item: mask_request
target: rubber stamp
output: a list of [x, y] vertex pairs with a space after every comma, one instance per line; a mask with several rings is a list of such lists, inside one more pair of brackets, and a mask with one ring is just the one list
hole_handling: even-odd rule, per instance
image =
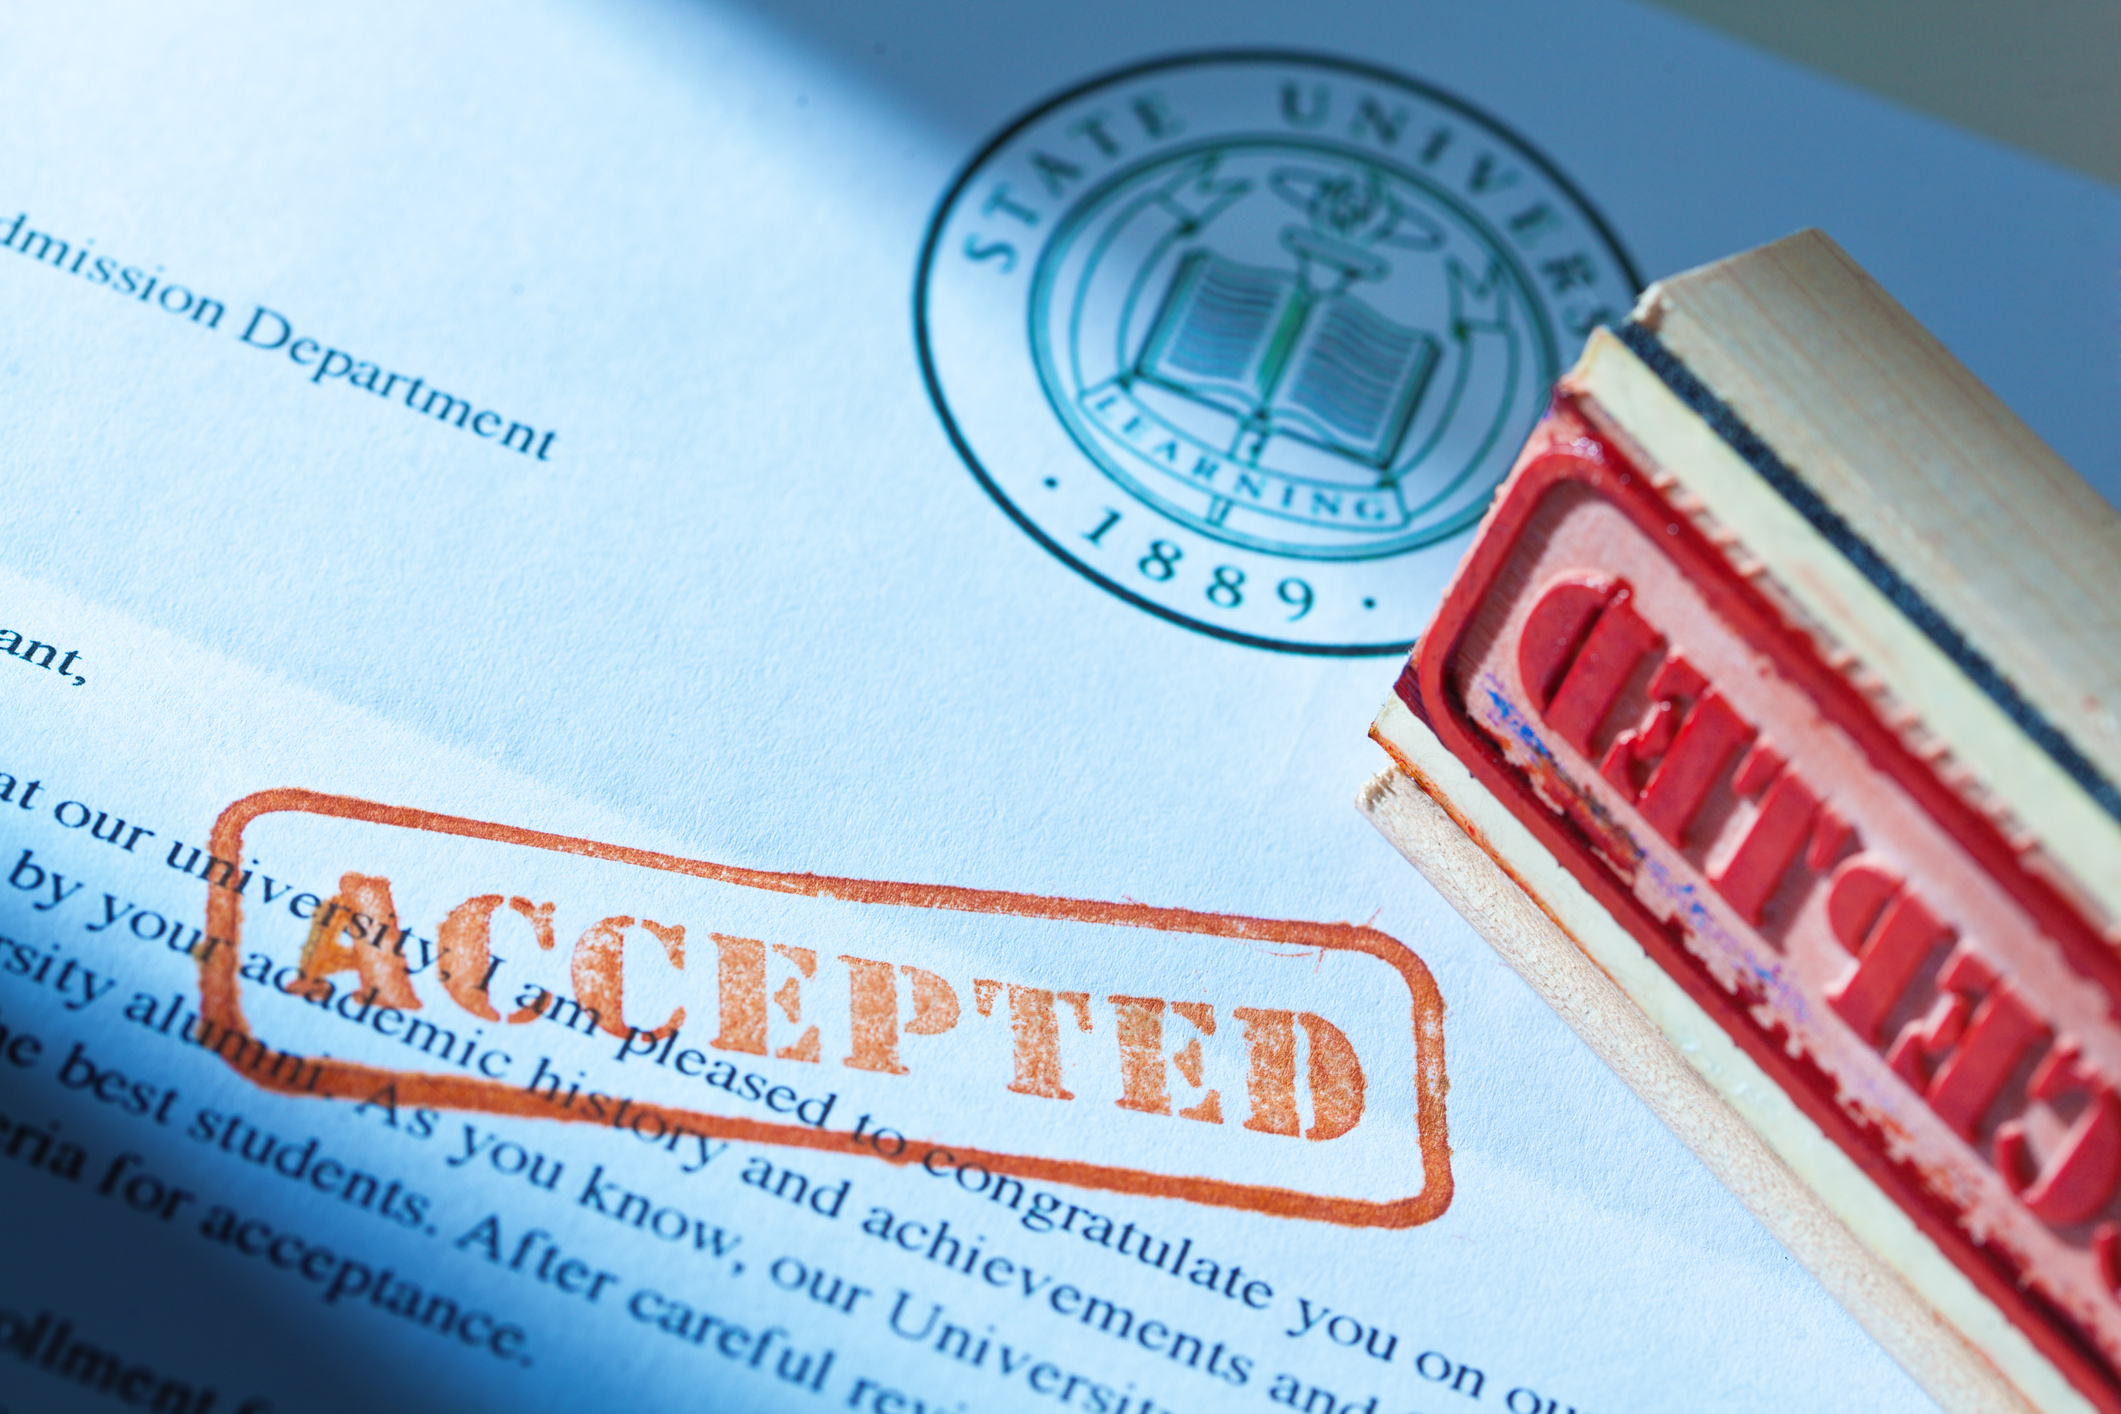
[[2121, 721], [2121, 518], [1832, 242], [1811, 231], [1650, 286], [1625, 325], [1595, 333], [1499, 493], [1372, 733], [1395, 763], [1363, 793], [1364, 811], [1942, 1404], [1957, 1409], [2121, 1410]]

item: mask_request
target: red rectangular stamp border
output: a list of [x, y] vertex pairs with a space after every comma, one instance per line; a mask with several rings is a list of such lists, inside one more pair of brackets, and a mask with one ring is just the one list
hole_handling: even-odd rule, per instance
[[[299, 813], [508, 844], [613, 862], [772, 892], [885, 906], [923, 908], [1124, 927], [1369, 955], [1391, 966], [1408, 986], [1415, 1062], [1410, 1080], [1424, 1182], [1418, 1193], [1388, 1201], [1324, 1197], [1290, 1189], [942, 1144], [955, 1162], [1086, 1189], [1160, 1197], [1352, 1227], [1405, 1228], [1432, 1221], [1449, 1207], [1454, 1189], [1446, 1124], [1443, 1001], [1430, 971], [1413, 950], [1382, 932], [1354, 924], [1274, 920], [1132, 903], [1112, 903], [970, 888], [774, 872], [726, 865], [298, 788], [257, 792], [228, 805], [214, 825], [211, 850], [221, 858], [247, 858], [243, 832], [262, 815]], [[593, 1123], [584, 1115], [558, 1112], [508, 1081], [402, 1071], [329, 1057], [305, 1058], [315, 1084], [245, 1072], [232, 1057], [224, 1060], [260, 1088], [291, 1094], [363, 1099], [394, 1082], [401, 1103], [465, 1112]], [[202, 1016], [215, 1026], [255, 1041], [240, 1004], [241, 899], [225, 888], [209, 888], [207, 935], [229, 941], [199, 961]], [[712, 1137], [864, 1156], [902, 1167], [917, 1161], [917, 1145], [896, 1159], [839, 1132], [637, 1103], [633, 1108]]]
[[1449, 664], [1547, 491], [1571, 481], [1593, 490], [1650, 534], [1742, 639], [1801, 684], [1826, 716], [1855, 738], [1870, 761], [1936, 818], [2061, 945], [2073, 966], [2121, 1006], [2121, 962], [2050, 882], [2025, 868], [1995, 824], [1944, 783], [1876, 713], [1854, 684], [1825, 660], [1814, 640], [1787, 624], [1761, 589], [1735, 572], [1725, 551], [1664, 497], [1625, 452], [1626, 434], [1607, 426], [1595, 406], [1563, 389], [1521, 457], [1396, 686], [1396, 694], [1639, 943], [1659, 965], [1920, 1228], [2088, 1399], [2108, 1414], [2121, 1414], [2121, 1377], [2077, 1331], [2067, 1316], [2017, 1281], [2012, 1268], [1959, 1227], [1956, 1212], [1928, 1188], [1912, 1165], [1890, 1159], [1880, 1133], [1836, 1104], [1834, 1079], [1808, 1057], [1794, 1057], [1747, 1012], [1762, 997], [1727, 992], [1678, 936], [1599, 863], [1594, 845], [1573, 823], [1546, 808], [1527, 779], [1476, 729], [1448, 684]]

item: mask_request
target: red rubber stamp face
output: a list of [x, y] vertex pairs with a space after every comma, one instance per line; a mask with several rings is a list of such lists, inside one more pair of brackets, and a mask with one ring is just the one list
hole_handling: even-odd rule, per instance
[[1412, 687], [1443, 739], [1667, 969], [2089, 1394], [2115, 1408], [2121, 1345], [2121, 1024], [2114, 1013], [2121, 968], [2091, 925], [1922, 759], [1864, 695], [1642, 474], [1563, 407], [1534, 439], [1423, 646]]

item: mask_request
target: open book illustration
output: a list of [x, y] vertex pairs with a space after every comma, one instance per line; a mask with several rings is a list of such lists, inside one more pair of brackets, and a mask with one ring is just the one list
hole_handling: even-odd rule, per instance
[[1285, 431], [1345, 456], [1382, 468], [1390, 465], [1439, 360], [1441, 346], [1433, 335], [1393, 323], [1346, 291], [1312, 292], [1292, 273], [1240, 265], [1208, 251], [1195, 251], [1183, 259], [1156, 317], [1139, 365], [1140, 377], [1235, 413], [1267, 435]]

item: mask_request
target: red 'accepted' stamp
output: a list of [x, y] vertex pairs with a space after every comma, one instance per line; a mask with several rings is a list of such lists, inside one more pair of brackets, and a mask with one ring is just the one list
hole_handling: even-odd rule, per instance
[[1425, 965], [1402, 944], [1369, 928], [744, 869], [296, 789], [240, 799], [217, 822], [212, 853], [232, 861], [269, 853], [283, 875], [299, 867], [340, 882], [336, 894], [245, 920], [238, 891], [213, 887], [199, 959], [205, 1043], [256, 1083], [283, 1092], [365, 1100], [387, 1089], [397, 1104], [607, 1125], [671, 1147], [727, 1139], [865, 1155], [986, 1181], [1002, 1174], [1359, 1226], [1405, 1227], [1437, 1217], [1451, 1200], [1440, 996]]

